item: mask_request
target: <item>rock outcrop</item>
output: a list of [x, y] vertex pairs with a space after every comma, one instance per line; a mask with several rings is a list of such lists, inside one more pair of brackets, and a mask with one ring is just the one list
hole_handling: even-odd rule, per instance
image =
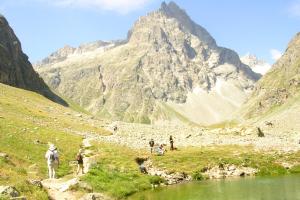
[[78, 51], [72, 48], [66, 48], [67, 57], [60, 51], [54, 54], [36, 67], [40, 74], [52, 88], [81, 105], [88, 110], [96, 114], [117, 120], [121, 120], [131, 122], [156, 123], [167, 120], [171, 121], [192, 122], [202, 124], [216, 123], [230, 118], [233, 112], [242, 104], [260, 76], [252, 71], [249, 67], [241, 62], [238, 55], [232, 50], [218, 46], [212, 36], [202, 27], [193, 22], [186, 13], [171, 1], [168, 5], [163, 2], [160, 9], [138, 19], [128, 34], [127, 40], [117, 44], [106, 44], [90, 51], [85, 51], [81, 53], [73, 53]]
[[39, 93], [48, 98], [54, 101], [62, 104], [67, 105], [62, 99], [53, 93], [39, 76], [34, 70], [26, 55], [22, 51], [21, 44], [11, 28], [8, 23], [4, 16], [0, 15], [0, 82], [8, 85], [24, 89], [33, 91]]

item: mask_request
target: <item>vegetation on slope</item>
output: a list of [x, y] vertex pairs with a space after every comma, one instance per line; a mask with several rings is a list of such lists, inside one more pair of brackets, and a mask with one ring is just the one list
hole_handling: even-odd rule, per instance
[[47, 199], [47, 194], [42, 189], [28, 184], [27, 180], [34, 179], [42, 179], [47, 177], [47, 169], [46, 162], [44, 158], [45, 153], [48, 147], [48, 142], [53, 143], [58, 147], [60, 154], [61, 164], [57, 174], [60, 177], [72, 172], [72, 168], [68, 163], [73, 160], [81, 144], [82, 137], [71, 133], [78, 132], [85, 132], [87, 131], [102, 134], [105, 132], [101, 129], [84, 123], [72, 115], [73, 111], [54, 103], [38, 94], [4, 85], [0, 83], [0, 152], [8, 154], [8, 159], [0, 158], [0, 185], [13, 185], [28, 199]]

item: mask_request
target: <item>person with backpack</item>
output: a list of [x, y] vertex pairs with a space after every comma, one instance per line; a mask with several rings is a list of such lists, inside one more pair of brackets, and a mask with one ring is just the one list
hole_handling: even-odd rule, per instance
[[76, 154], [77, 166], [77, 176], [79, 173], [81, 169], [81, 173], [84, 174], [83, 159], [82, 149], [79, 149], [79, 151], [77, 155]]
[[59, 157], [57, 149], [54, 144], [50, 144], [48, 149], [45, 155], [45, 157], [47, 161], [49, 176], [50, 179], [54, 179], [55, 177], [55, 170], [56, 166], [58, 169], [59, 165]]

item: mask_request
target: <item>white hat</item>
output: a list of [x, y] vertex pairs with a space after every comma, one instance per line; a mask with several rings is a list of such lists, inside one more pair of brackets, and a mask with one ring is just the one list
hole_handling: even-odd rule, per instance
[[56, 148], [54, 144], [50, 144], [49, 146], [49, 150], [52, 151], [54, 151]]

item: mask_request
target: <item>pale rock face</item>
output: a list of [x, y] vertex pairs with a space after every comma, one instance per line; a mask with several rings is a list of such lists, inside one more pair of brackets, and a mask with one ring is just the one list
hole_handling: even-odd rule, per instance
[[264, 61], [259, 59], [254, 55], [248, 53], [240, 58], [243, 63], [249, 66], [255, 72], [263, 75], [267, 73], [271, 68], [272, 66], [268, 63]]
[[[196, 24], [174, 2], [168, 4], [163, 3], [160, 9], [140, 18], [129, 32], [127, 41], [117, 45], [111, 44], [110, 48], [100, 52], [99, 48], [81, 54], [73, 53], [60, 62], [44, 63], [37, 68], [40, 74], [55, 90], [73, 100], [93, 113], [115, 119], [133, 122], [154, 123], [165, 120], [174, 121], [190, 121], [202, 124], [216, 123], [230, 118], [231, 113], [239, 107], [260, 76], [252, 71], [249, 67], [241, 62], [238, 55], [234, 51], [217, 46], [216, 42], [204, 28]], [[195, 108], [194, 113], [198, 112], [207, 115], [207, 119], [199, 118], [189, 111], [191, 107]], [[219, 79], [221, 83], [221, 92], [215, 92]], [[219, 110], [215, 109], [211, 112], [206, 111], [216, 105], [220, 105]], [[204, 94], [195, 96], [194, 91], [199, 89]], [[180, 107], [190, 107], [184, 110]], [[214, 99], [210, 103], [209, 98]]]

